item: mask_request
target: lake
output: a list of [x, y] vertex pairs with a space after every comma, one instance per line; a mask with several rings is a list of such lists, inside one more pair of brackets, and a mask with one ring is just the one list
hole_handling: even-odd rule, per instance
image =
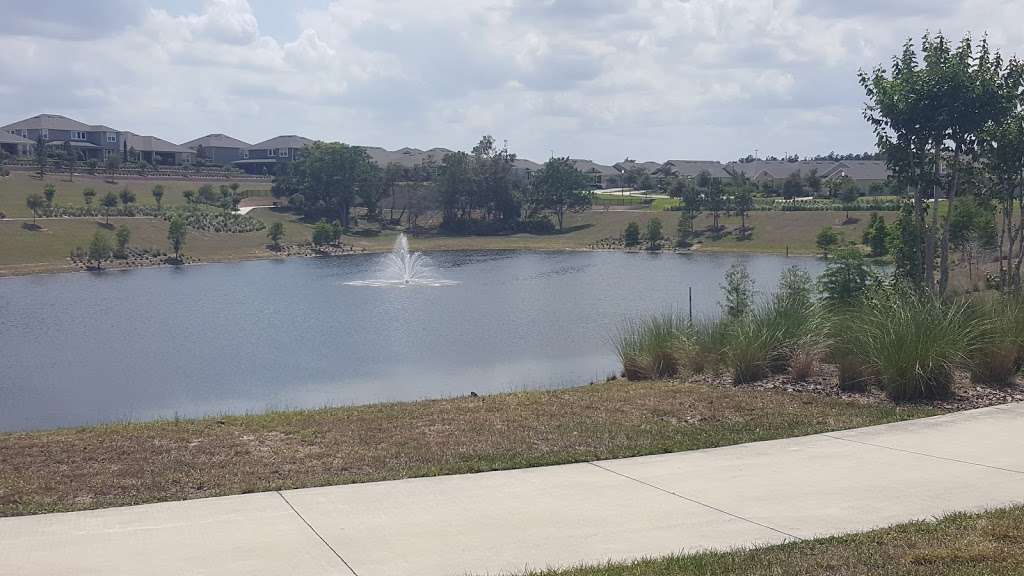
[[348, 286], [343, 283], [372, 277], [383, 255], [307, 258], [9, 278], [0, 278], [0, 431], [25, 430], [129, 420], [143, 420], [429, 398], [580, 385], [605, 378], [619, 369], [611, 340], [625, 317], [674, 309], [686, 312], [688, 287], [692, 287], [695, 315], [717, 311], [724, 272], [737, 260], [745, 262], [761, 293], [772, 291], [783, 268], [797, 264], [816, 276], [825, 264], [814, 258], [717, 254], [632, 254], [609, 252], [452, 252], [430, 254], [439, 276], [459, 283], [454, 286], [413, 288]]

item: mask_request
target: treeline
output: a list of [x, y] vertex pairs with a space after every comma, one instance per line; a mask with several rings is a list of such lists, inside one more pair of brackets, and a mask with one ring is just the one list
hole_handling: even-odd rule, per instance
[[[341, 226], [350, 226], [353, 207], [364, 208], [367, 219], [381, 220], [390, 202], [390, 217], [399, 223], [404, 215], [408, 224], [414, 227], [419, 216], [430, 210], [442, 213], [442, 230], [459, 233], [481, 233], [523, 230], [544, 231], [563, 227], [566, 212], [584, 210], [592, 204], [591, 179], [575, 168], [569, 158], [552, 158], [534, 173], [516, 169], [516, 156], [505, 148], [498, 148], [492, 136], [484, 136], [470, 152], [459, 151], [446, 154], [439, 163], [425, 162], [409, 168], [394, 163], [380, 168], [364, 149], [346, 144], [317, 142], [275, 176], [272, 192], [277, 197], [287, 197], [291, 207], [304, 213], [307, 217], [338, 221]], [[400, 201], [401, 211], [396, 220], [394, 214]]]
[[1021, 214], [1024, 196], [1024, 66], [1016, 57], [1006, 60], [984, 40], [976, 45], [968, 35], [955, 46], [941, 34], [922, 37], [919, 54], [917, 44], [909, 39], [888, 66], [860, 73], [860, 80], [869, 100], [863, 113], [874, 129], [879, 149], [884, 155], [895, 180], [911, 199], [911, 205], [899, 220], [903, 253], [895, 255], [898, 275], [920, 289], [944, 295], [948, 289], [950, 273], [950, 250], [955, 241], [949, 207], [965, 198], [998, 214], [999, 287], [1005, 291], [1021, 289], [1021, 264], [1024, 259], [1024, 221]]

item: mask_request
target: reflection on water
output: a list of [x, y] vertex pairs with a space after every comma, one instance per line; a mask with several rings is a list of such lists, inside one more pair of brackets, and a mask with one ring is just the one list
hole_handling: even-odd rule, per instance
[[374, 289], [338, 285], [378, 279], [382, 255], [247, 262], [186, 267], [0, 279], [0, 430], [41, 428], [119, 420], [245, 412], [391, 400], [402, 400], [576, 385], [603, 379], [619, 369], [609, 340], [625, 317], [670, 309], [685, 310], [687, 290], [692, 286], [696, 313], [716, 311], [722, 277], [734, 260], [743, 259], [762, 292], [772, 289], [784, 267], [797, 264], [816, 274], [824, 265], [816, 259], [734, 255], [657, 255], [604, 252], [452, 252], [431, 254], [436, 277], [452, 283], [438, 290]]

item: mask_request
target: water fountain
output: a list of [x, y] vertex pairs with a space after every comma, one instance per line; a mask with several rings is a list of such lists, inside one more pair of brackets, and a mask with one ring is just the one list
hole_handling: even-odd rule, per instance
[[410, 253], [407, 236], [403, 232], [397, 238], [391, 252], [384, 260], [380, 268], [381, 278], [368, 280], [345, 282], [351, 286], [394, 286], [401, 287], [424, 286], [435, 287], [453, 285], [458, 282], [441, 279], [436, 277], [434, 268], [429, 258], [421, 253]]

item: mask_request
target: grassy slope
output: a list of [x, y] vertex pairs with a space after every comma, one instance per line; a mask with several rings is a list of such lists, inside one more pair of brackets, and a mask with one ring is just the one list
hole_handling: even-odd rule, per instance
[[194, 420], [111, 425], [89, 428], [0, 435], [0, 516], [97, 508], [280, 489], [517, 468], [697, 449], [870, 425], [937, 414], [936, 409], [872, 404], [811, 395], [717, 387], [691, 382], [633, 382], [618, 381], [565, 390], [524, 392], [498, 395]]
[[825, 574], [832, 576], [848, 576], [1015, 575], [1024, 574], [1024, 505], [974, 514], [954, 514], [932, 522], [913, 522], [864, 533], [730, 552], [710, 552], [641, 561], [633, 563], [579, 568], [561, 571], [536, 572], [534, 576], [694, 576], [718, 575], [727, 576], [815, 576]]
[[[42, 194], [46, 184], [53, 184], [56, 188], [55, 203], [60, 205], [85, 206], [81, 190], [92, 187], [97, 193], [96, 202], [109, 191], [119, 192], [126, 187], [136, 194], [137, 203], [141, 205], [156, 205], [151, 193], [152, 187], [159, 183], [164, 186], [165, 192], [162, 203], [168, 207], [181, 205], [185, 203], [182, 193], [186, 190], [195, 190], [207, 182], [215, 187], [231, 182], [226, 180], [212, 181], [148, 179], [136, 179], [126, 178], [118, 180], [116, 184], [107, 183], [104, 176], [90, 176], [76, 174], [73, 182], [67, 182], [67, 174], [49, 174], [42, 180], [28, 172], [12, 171], [8, 177], [0, 179], [0, 211], [6, 214], [8, 218], [23, 217], [31, 217], [33, 213], [27, 208], [26, 197], [32, 193]], [[240, 190], [266, 190], [269, 197], [270, 181], [240, 181]]]

